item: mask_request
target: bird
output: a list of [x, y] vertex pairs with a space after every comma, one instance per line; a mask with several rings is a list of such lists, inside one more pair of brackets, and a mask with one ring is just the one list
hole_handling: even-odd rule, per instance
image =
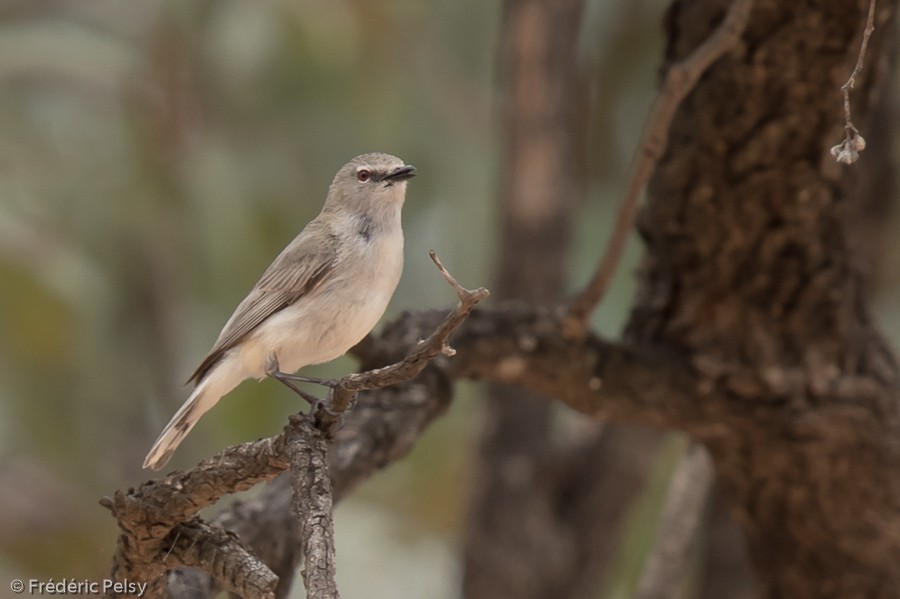
[[415, 167], [390, 154], [368, 153], [354, 157], [336, 172], [321, 212], [281, 251], [225, 324], [212, 348], [188, 380], [195, 388], [162, 431], [142, 463], [145, 469], [159, 470], [166, 465], [181, 442], [207, 411], [244, 380], [274, 378], [312, 402], [315, 398], [297, 388], [291, 381], [318, 381], [293, 374], [304, 366], [328, 362], [340, 356], [364, 338], [380, 320], [397, 287], [403, 267], [403, 237], [401, 218], [408, 180], [416, 175]]

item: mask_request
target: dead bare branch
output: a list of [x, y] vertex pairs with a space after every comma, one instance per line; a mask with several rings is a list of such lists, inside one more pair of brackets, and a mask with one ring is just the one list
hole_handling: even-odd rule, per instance
[[[177, 567], [198, 565], [194, 559], [176, 550], [179, 530], [202, 509], [214, 503], [224, 495], [241, 491], [273, 478], [291, 467], [291, 448], [304, 433], [296, 418], [277, 436], [230, 447], [185, 472], [175, 471], [165, 478], [144, 483], [136, 489], [118, 490], [112, 498], [103, 498], [100, 503], [112, 512], [119, 525], [120, 533], [114, 558], [112, 575], [114, 579], [162, 580], [164, 572]], [[337, 381], [328, 399], [315, 410], [313, 422], [329, 441], [333, 438], [342, 416], [351, 405], [357, 391], [380, 388], [407, 381], [419, 374], [432, 359], [448, 354], [448, 338], [466, 319], [476, 304], [490, 294], [485, 288], [470, 291], [460, 287], [432, 252], [432, 259], [460, 299], [459, 305], [452, 310], [428, 338], [420, 342], [409, 355], [395, 364], [367, 372], [351, 374]], [[268, 597], [278, 579], [259, 561], [248, 566], [232, 567], [228, 572], [244, 572], [247, 576], [237, 581], [218, 578], [227, 572], [220, 568], [215, 571], [206, 570], [210, 563], [199, 564], [228, 589], [239, 588], [243, 597]], [[232, 559], [221, 556], [219, 564], [242, 563], [243, 555]], [[264, 593], [255, 590], [259, 580], [265, 581]], [[228, 548], [243, 552], [238, 543]], [[165, 584], [154, 584], [154, 588], [165, 589]], [[210, 529], [209, 534], [219, 534], [218, 530]]]
[[402, 361], [382, 368], [365, 372], [346, 375], [332, 388], [327, 401], [319, 404], [314, 414], [316, 426], [330, 436], [334, 433], [342, 415], [351, 405], [357, 391], [378, 389], [410, 380], [419, 374], [430, 361], [441, 355], [452, 356], [455, 352], [448, 345], [448, 339], [469, 315], [476, 304], [489, 295], [489, 291], [484, 288], [469, 290], [461, 287], [445, 268], [434, 251], [428, 253], [442, 275], [455, 291], [459, 299], [459, 304], [438, 327], [429, 338], [422, 342]]
[[328, 444], [326, 436], [315, 425], [309, 416], [293, 416], [292, 421], [302, 433], [295, 436], [287, 447], [292, 465], [291, 475], [293, 494], [292, 509], [299, 526], [305, 564], [302, 574], [308, 599], [339, 599], [340, 595], [336, 583], [336, 564], [332, 510], [333, 502], [331, 481], [328, 468], [327, 455]]
[[251, 554], [234, 533], [206, 523], [199, 519], [195, 519], [190, 522], [176, 526], [168, 536], [172, 541], [170, 546], [164, 542], [162, 548], [166, 557], [164, 564], [176, 563], [185, 567], [198, 568], [210, 573], [222, 584], [223, 589], [246, 599], [274, 599], [274, 589], [279, 579], [267, 566]]
[[[551, 309], [536, 309], [520, 303], [506, 303], [492, 310], [475, 310], [455, 334], [453, 343], [459, 354], [452, 360], [436, 361], [412, 381], [374, 391], [362, 391], [354, 408], [346, 413], [329, 449], [329, 465], [336, 502], [379, 469], [407, 455], [427, 427], [448, 407], [452, 397], [451, 380], [463, 378], [506, 382], [553, 396], [570, 407], [602, 419], [636, 422], [653, 426], [677, 426], [700, 433], [712, 427], [731, 426], [729, 415], [708, 402], [698, 402], [690, 364], [677, 354], [650, 347], [608, 342], [590, 334], [580, 343], [567, 342], [559, 337], [561, 316]], [[297, 548], [300, 544], [292, 511], [290, 479], [281, 476], [252, 500], [232, 505], [213, 522], [238, 533], [243, 541], [282, 578], [288, 577], [299, 560]], [[366, 368], [399, 360], [421, 345], [420, 339], [438, 327], [447, 314], [435, 310], [406, 313], [356, 351]], [[206, 574], [194, 570], [178, 574], [193, 588], [206, 588], [212, 584]], [[285, 597], [287, 590], [279, 581], [278, 597]], [[172, 597], [193, 597], [173, 593]]]

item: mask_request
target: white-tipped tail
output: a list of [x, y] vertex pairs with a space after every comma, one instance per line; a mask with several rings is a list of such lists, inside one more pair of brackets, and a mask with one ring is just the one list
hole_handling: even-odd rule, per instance
[[176, 449], [202, 416], [217, 403], [221, 395], [209, 388], [210, 378], [207, 378], [198, 385], [163, 430], [150, 450], [143, 463], [143, 468], [157, 470], [161, 469], [168, 463]]

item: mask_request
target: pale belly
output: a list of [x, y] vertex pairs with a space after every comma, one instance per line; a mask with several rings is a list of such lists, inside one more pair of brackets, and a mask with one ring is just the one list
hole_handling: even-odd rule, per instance
[[291, 373], [305, 366], [327, 362], [344, 354], [374, 328], [383, 314], [393, 294], [400, 272], [383, 274], [380, 279], [367, 281], [362, 285], [354, 285], [350, 288], [360, 289], [358, 293], [346, 293], [347, 286], [339, 284], [303, 299], [270, 317], [247, 339], [232, 351], [238, 351], [237, 359], [246, 377], [265, 378], [269, 358], [273, 353], [278, 361], [279, 371]]

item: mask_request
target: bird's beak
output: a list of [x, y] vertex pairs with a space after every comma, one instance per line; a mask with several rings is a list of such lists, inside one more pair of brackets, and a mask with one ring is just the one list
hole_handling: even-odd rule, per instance
[[415, 176], [415, 167], [411, 165], [405, 165], [395, 169], [384, 177], [383, 180], [390, 182], [401, 181], [407, 180]]

